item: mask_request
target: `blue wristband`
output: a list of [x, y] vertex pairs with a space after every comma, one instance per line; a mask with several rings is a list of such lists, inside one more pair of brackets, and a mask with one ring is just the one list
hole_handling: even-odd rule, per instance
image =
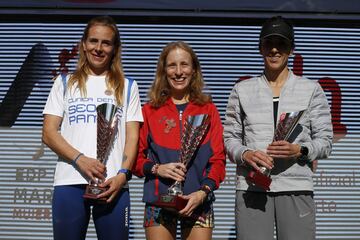
[[79, 153], [75, 158], [73, 161], [73, 164], [77, 165], [77, 161], [80, 157], [84, 155], [83, 153]]
[[122, 168], [122, 169], [119, 170], [117, 174], [124, 173], [126, 177], [126, 179], [127, 181], [131, 180], [132, 176], [132, 174], [131, 170]]

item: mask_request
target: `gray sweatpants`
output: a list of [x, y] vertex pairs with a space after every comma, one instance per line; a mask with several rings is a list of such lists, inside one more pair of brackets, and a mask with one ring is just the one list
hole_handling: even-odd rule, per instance
[[276, 235], [278, 240], [311, 240], [315, 239], [315, 204], [313, 198], [309, 195], [278, 195], [270, 196], [264, 193], [241, 191], [237, 190], [236, 193], [236, 207], [235, 205], [237, 240], [274, 240], [274, 224], [276, 224]]

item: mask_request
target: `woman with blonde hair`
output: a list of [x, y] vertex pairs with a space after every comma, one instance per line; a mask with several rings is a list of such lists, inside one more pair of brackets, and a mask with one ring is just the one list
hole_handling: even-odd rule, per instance
[[[164, 47], [158, 61], [155, 80], [149, 92], [149, 101], [143, 108], [144, 123], [140, 130], [139, 150], [136, 167], [136, 174], [141, 177], [145, 177], [143, 201], [146, 203], [145, 208], [144, 225], [147, 239], [176, 239], [177, 220], [181, 221], [182, 239], [211, 239], [214, 224], [212, 204], [214, 200], [213, 191], [217, 189], [225, 176], [225, 158], [222, 134], [223, 130], [219, 114], [210, 97], [202, 92], [204, 84], [200, 66], [197, 56], [190, 46], [184, 42], [180, 41], [170, 43]], [[189, 116], [195, 116], [200, 114], [208, 114], [210, 118], [209, 129], [191, 161], [186, 165], [178, 161], [182, 135], [184, 127], [184, 123]], [[160, 195], [165, 194], [174, 181], [182, 181], [184, 194], [180, 196], [188, 201], [186, 206], [177, 213], [154, 205]]]
[[[127, 181], [131, 179], [131, 169], [137, 154], [139, 130], [139, 122], [143, 122], [137, 85], [135, 81], [125, 78], [121, 63], [121, 53], [120, 36], [115, 22], [111, 17], [104, 16], [91, 19], [85, 29], [79, 47], [79, 58], [76, 70], [73, 74], [58, 76], [55, 81], [44, 110], [43, 141], [59, 156], [55, 172], [53, 202], [52, 207], [54, 239], [63, 239], [72, 240], [85, 239], [91, 212], [91, 208], [98, 239], [128, 239], [130, 203]], [[116, 134], [106, 162], [98, 162], [97, 155], [97, 106], [107, 102], [116, 106]], [[95, 200], [84, 199], [85, 189], [89, 181], [97, 182], [99, 178], [101, 183], [99, 186], [107, 190], [96, 196]], [[57, 131], [61, 125], [61, 132]]]

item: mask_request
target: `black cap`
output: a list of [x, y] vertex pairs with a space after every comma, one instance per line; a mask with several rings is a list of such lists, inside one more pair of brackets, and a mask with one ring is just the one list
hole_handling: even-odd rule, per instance
[[294, 35], [293, 26], [280, 16], [276, 16], [269, 19], [264, 23], [261, 30], [260, 37], [261, 39], [266, 38], [270, 36], [279, 36], [284, 38], [290, 41], [290, 42], [294, 42]]

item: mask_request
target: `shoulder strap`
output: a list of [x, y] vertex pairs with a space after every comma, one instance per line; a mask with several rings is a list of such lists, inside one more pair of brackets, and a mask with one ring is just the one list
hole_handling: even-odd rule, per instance
[[132, 85], [134, 81], [132, 78], [126, 78], [128, 79], [128, 83], [127, 96], [127, 103], [126, 101], [127, 107], [129, 106], [131, 91]]
[[64, 89], [63, 92], [63, 96], [65, 96], [67, 85], [67, 79], [66, 78], [67, 74], [65, 73], [61, 73], [61, 76]]

